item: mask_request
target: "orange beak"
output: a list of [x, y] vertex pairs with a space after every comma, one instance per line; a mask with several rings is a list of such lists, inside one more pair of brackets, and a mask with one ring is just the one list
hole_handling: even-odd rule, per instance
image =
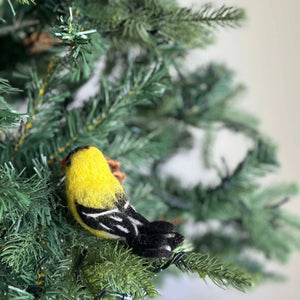
[[62, 159], [61, 164], [62, 168], [65, 168], [66, 161], [66, 157]]

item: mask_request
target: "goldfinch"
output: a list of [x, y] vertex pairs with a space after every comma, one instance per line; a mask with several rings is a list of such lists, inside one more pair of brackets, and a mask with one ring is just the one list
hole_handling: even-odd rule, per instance
[[145, 257], [160, 258], [165, 258], [170, 256], [175, 248], [177, 248], [183, 241], [183, 236], [178, 233], [173, 231], [174, 225], [165, 221], [160, 221], [150, 222], [136, 211], [130, 204], [122, 186], [115, 176], [112, 173], [106, 159], [100, 150], [91, 146], [83, 146], [75, 149], [69, 153], [67, 157], [63, 159], [62, 165], [65, 169], [65, 179], [66, 193], [68, 205], [74, 217], [81, 225], [92, 233], [102, 238], [111, 239], [119, 239], [126, 240], [128, 244], [132, 249], [135, 254]]

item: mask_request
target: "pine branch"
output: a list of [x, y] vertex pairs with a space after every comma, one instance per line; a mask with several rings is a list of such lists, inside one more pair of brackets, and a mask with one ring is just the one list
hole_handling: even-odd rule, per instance
[[248, 152], [246, 156], [231, 173], [226, 173], [224, 177], [221, 178], [220, 183], [216, 187], [206, 188], [200, 185], [191, 190], [180, 188], [177, 183], [173, 184], [171, 180], [167, 188], [176, 196], [185, 199], [185, 202], [191, 205], [193, 211], [197, 211], [196, 215], [200, 220], [204, 220], [214, 218], [225, 220], [235, 218], [240, 215], [240, 201], [257, 191], [260, 185], [258, 179], [263, 176], [268, 172], [272, 171], [276, 165], [274, 148], [266, 143], [259, 142], [253, 149]]
[[[143, 47], [148, 46], [155, 43], [159, 45], [171, 42], [184, 44], [201, 43], [206, 44], [209, 40], [208, 36], [214, 26], [229, 26], [233, 27], [239, 25], [244, 18], [244, 10], [222, 6], [221, 8], [215, 9], [209, 5], [204, 6], [199, 12], [194, 12], [190, 9], [177, 7], [176, 3], [166, 3], [156, 0], [151, 1], [138, 1], [134, 4], [125, 2], [119, 2], [115, 8], [101, 3], [97, 4], [93, 2], [87, 6], [82, 8], [84, 12], [94, 23], [98, 25], [99, 30], [111, 38], [116, 46], [122, 42], [123, 45], [138, 44]], [[94, 14], [97, 10], [100, 14]], [[180, 35], [184, 32], [185, 36]]]
[[25, 178], [25, 170], [18, 175], [12, 164], [1, 166], [0, 170], [1, 176], [0, 187], [1, 185], [0, 201], [1, 205], [0, 214], [0, 223], [3, 228], [7, 228], [3, 232], [4, 237], [1, 242], [2, 246], [0, 253], [0, 261], [6, 264], [18, 273], [19, 268], [25, 268], [33, 259], [37, 259], [42, 248], [38, 244], [38, 237], [41, 233], [40, 226], [49, 225], [52, 219], [51, 214], [51, 201], [53, 203], [53, 189], [49, 187], [47, 183], [50, 175], [38, 162], [35, 162], [36, 174], [29, 178]]
[[207, 66], [203, 69], [189, 75], [184, 83], [179, 85], [180, 91], [185, 100], [184, 108], [184, 114], [178, 116], [189, 124], [200, 126], [204, 126], [213, 122], [222, 122], [222, 119], [228, 108], [232, 103], [235, 97], [240, 94], [243, 89], [242, 85], [232, 86], [232, 72], [228, 70], [222, 65], [214, 65], [212, 64]]
[[20, 21], [16, 20], [13, 25], [2, 26], [0, 30], [0, 37], [10, 34], [18, 30], [22, 29], [39, 24], [39, 20], [30, 20]]
[[64, 64], [65, 68], [73, 70], [72, 74], [68, 74], [72, 82], [80, 81], [81, 77], [85, 79], [89, 77], [94, 67], [93, 64], [95, 60], [100, 58], [108, 46], [106, 41], [102, 38], [95, 28], [91, 28], [92, 24], [87, 23], [86, 18], [80, 15], [79, 11], [74, 9], [74, 14], [72, 7], [64, 7], [64, 14], [68, 16], [67, 18], [60, 17], [60, 24], [52, 27], [51, 30], [52, 34], [57, 38], [60, 43], [56, 45], [59, 46], [61, 54], [60, 60]]
[[[103, 240], [90, 234], [73, 219], [66, 206], [60, 160], [76, 147], [85, 144], [97, 145], [105, 154], [121, 161], [127, 173], [126, 189], [128, 197], [145, 216], [153, 220], [162, 217], [178, 224], [178, 231], [183, 230], [185, 219], [201, 220], [207, 228], [207, 233], [192, 243], [198, 248], [232, 260], [235, 265], [240, 265], [252, 274], [266, 276], [263, 268], [251, 265], [251, 260], [243, 250], [254, 250], [269, 257], [284, 260], [293, 249], [299, 249], [299, 219], [282, 211], [283, 203], [297, 192], [294, 185], [260, 188], [259, 179], [278, 165], [274, 145], [261, 134], [254, 117], [235, 111], [231, 105], [231, 99], [241, 90], [241, 86], [232, 85], [232, 73], [222, 66], [212, 65], [198, 70], [192, 74], [185, 74], [179, 61], [189, 48], [211, 42], [215, 29], [219, 26], [237, 27], [245, 16], [242, 10], [229, 7], [214, 8], [208, 5], [196, 12], [179, 6], [173, 1], [150, 0], [72, 1], [67, 6], [65, 0], [37, 2], [36, 6], [26, 7], [18, 4], [15, 13], [23, 19], [4, 27], [1, 43], [13, 51], [2, 54], [7, 66], [3, 73], [11, 79], [11, 70], [18, 66], [19, 73], [12, 85], [25, 87], [29, 102], [26, 122], [18, 130], [8, 130], [0, 137], [0, 294], [11, 299], [92, 299], [104, 289], [117, 293], [127, 294], [137, 298], [153, 297], [157, 294], [153, 282], [155, 275], [152, 269], [166, 260], [150, 260], [135, 256], [120, 242]], [[158, 176], [159, 164], [180, 148], [190, 146], [186, 127], [190, 125], [217, 130], [216, 123], [250, 137], [254, 142], [254, 146], [235, 170], [220, 172], [220, 184], [212, 189], [198, 185], [195, 189], [182, 189], [176, 180], [163, 180]], [[203, 279], [207, 276], [222, 287], [233, 286], [241, 290], [249, 286], [249, 279], [236, 269], [200, 252], [187, 254], [175, 264], [184, 271], [198, 273]], [[82, 106], [69, 110], [75, 92], [90, 77], [95, 61], [106, 58], [107, 69], [101, 75], [99, 93], [84, 102]], [[55, 37], [39, 55], [30, 52], [28, 46], [23, 45], [23, 38], [33, 30], [37, 34], [51, 31]], [[22, 118], [0, 97], [3, 108], [0, 112], [0, 125], [11, 125]], [[17, 92], [3, 79], [0, 83], [0, 93]], [[220, 225], [214, 231], [208, 226], [212, 218]], [[11, 9], [6, 1], [4, 17], [11, 16]], [[170, 66], [175, 67], [179, 80], [171, 76]], [[78, 263], [80, 255], [85, 249], [88, 254]], [[145, 165], [149, 168], [142, 173], [141, 165]], [[24, 4], [30, 4], [31, 0], [19, 0]], [[36, 68], [28, 67], [33, 60]]]
[[[164, 197], [161, 196], [162, 200], [169, 205], [171, 209], [166, 214], [166, 218], [173, 218], [179, 215], [189, 218], [193, 216], [199, 220], [207, 222], [212, 219], [221, 221], [223, 227], [233, 231], [235, 236], [234, 241], [239, 245], [239, 249], [250, 247], [262, 252], [268, 257], [275, 257], [280, 260], [285, 260], [288, 254], [291, 250], [299, 246], [297, 242], [292, 238], [297, 230], [297, 226], [289, 226], [281, 217], [278, 203], [282, 203], [282, 198], [293, 196], [297, 193], [297, 189], [295, 185], [279, 186], [268, 189], [262, 189], [258, 179], [274, 169], [277, 164], [273, 146], [260, 140], [254, 149], [250, 150], [243, 161], [231, 172], [221, 179], [221, 183], [217, 186], [213, 188], [206, 188], [199, 186], [193, 189], [183, 189], [176, 183], [172, 184], [171, 180], [167, 181], [167, 184], [160, 184], [160, 190], [168, 190], [168, 192], [164, 192]], [[184, 199], [184, 208], [177, 204], [178, 199]], [[223, 255], [225, 251], [223, 246], [222, 251]], [[212, 236], [217, 235], [213, 231]], [[209, 245], [209, 247], [214, 247], [214, 245]], [[271, 204], [275, 202], [275, 206]], [[282, 236], [286, 236], [285, 240]]]
[[[137, 134], [129, 131], [122, 136], [117, 135], [111, 143], [109, 148], [107, 150], [110, 156], [116, 158], [120, 160], [124, 166], [125, 170], [131, 170], [138, 167], [141, 167], [149, 162], [149, 157], [154, 160], [160, 156], [161, 148], [161, 143], [155, 142], [155, 138], [159, 133], [156, 132], [146, 135]], [[140, 157], [136, 158], [136, 151], [144, 153]], [[134, 164], [130, 163], [134, 161]]]
[[211, 5], [204, 5], [202, 9], [198, 12], [193, 12], [192, 10], [184, 8], [176, 10], [178, 12], [171, 11], [173, 12], [166, 16], [166, 21], [181, 22], [192, 22], [203, 23], [209, 26], [228, 26], [232, 27], [240, 25], [240, 22], [245, 19], [245, 14], [242, 9], [238, 9], [234, 7], [229, 7], [223, 6], [215, 10]]
[[[147, 67], [139, 68], [128, 67], [126, 75], [121, 79], [119, 85], [108, 87], [108, 83], [105, 79], [101, 81], [100, 93], [88, 101], [83, 108], [75, 109], [65, 112], [66, 121], [60, 123], [60, 131], [55, 136], [52, 142], [54, 146], [50, 148], [48, 153], [54, 153], [59, 156], [68, 149], [65, 145], [74, 145], [90, 143], [92, 142], [106, 153], [108, 144], [106, 141], [109, 133], [111, 143], [116, 138], [115, 133], [122, 131], [124, 135], [128, 130], [125, 126], [120, 131], [120, 126], [126, 122], [122, 121], [128, 119], [128, 110], [133, 109], [138, 105], [143, 105], [151, 99], [158, 97], [163, 93], [166, 86], [164, 79], [167, 73], [165, 66], [158, 63]], [[152, 138], [150, 134], [147, 139], [141, 137], [139, 134], [135, 134], [137, 143], [142, 147], [146, 146], [145, 142]], [[65, 132], [65, 134], [62, 140], [60, 132]], [[135, 133], [126, 133], [132, 137]], [[111, 149], [113, 154], [115, 149]]]
[[[4, 99], [0, 96], [0, 125], [2, 129], [7, 127], [16, 127], [24, 115], [24, 114], [17, 113], [16, 111], [12, 109]], [[5, 108], [6, 109], [2, 109], [1, 106], [4, 106]], [[0, 134], [2, 133], [2, 130], [1, 129]]]
[[[21, 117], [25, 115], [23, 114], [17, 113], [4, 99], [1, 95], [0, 97], [0, 128], [13, 127], [17, 126], [18, 122], [23, 119]], [[6, 79], [0, 78], [0, 95], [3, 94], [10, 94], [14, 93], [21, 92], [21, 90], [16, 88], [13, 88]], [[1, 129], [0, 132], [1, 134]]]
[[239, 290], [243, 291], [251, 286], [250, 278], [232, 266], [220, 263], [217, 259], [206, 254], [196, 253], [189, 253], [182, 258], [178, 265], [178, 266], [182, 271], [189, 272], [198, 273], [200, 277], [204, 279], [207, 276], [217, 285], [221, 287], [226, 287], [231, 286]]
[[[147, 215], [148, 220], [156, 220], [167, 214], [169, 210], [169, 206], [163, 202], [163, 198], [161, 195], [157, 194], [153, 187], [149, 181], [150, 180], [144, 180], [147, 182], [143, 183], [140, 175], [136, 175], [132, 172], [130, 173], [126, 173], [126, 192], [130, 201], [134, 207], [143, 215]], [[153, 207], [157, 208], [154, 211]], [[143, 199], [143, 202], [140, 200]]]
[[253, 255], [247, 255], [247, 249], [249, 249], [249, 242], [246, 236], [242, 230], [238, 230], [232, 221], [232, 223], [225, 222], [220, 224], [219, 228], [214, 230], [208, 230], [208, 232], [192, 240], [195, 247], [195, 251], [202, 253], [207, 249], [210, 249], [210, 255], [217, 257], [222, 257], [222, 260], [234, 265], [243, 270], [247, 270], [247, 273], [251, 279], [253, 285], [260, 284], [268, 280], [281, 280], [284, 278], [279, 274], [266, 269], [268, 268]]
[[17, 0], [17, 2], [19, 2], [21, 4], [25, 4], [29, 5], [32, 4], [36, 4], [35, 1], [36, 0]]
[[8, 299], [16, 300], [23, 299], [29, 300], [33, 300], [36, 298], [31, 294], [29, 293], [24, 290], [12, 285], [10, 285], [7, 287], [7, 291], [4, 292], [3, 295], [9, 297]]
[[12, 87], [9, 83], [9, 81], [3, 78], [0, 78], [0, 94], [2, 94], [7, 93], [5, 94], [14, 93], [20, 92], [23, 91], [17, 88]]
[[243, 186], [239, 186], [240, 190], [246, 189], [246, 185], [248, 186], [248, 190], [251, 189], [256, 188], [258, 183], [250, 178], [253, 178], [253, 174], [258, 177], [266, 174], [266, 172], [271, 171], [272, 166], [277, 165], [277, 161], [275, 159], [275, 153], [274, 148], [270, 145], [260, 141], [253, 149], [248, 152], [245, 158], [240, 162], [232, 173], [233, 174], [226, 174], [225, 177], [221, 178], [221, 183], [216, 187], [208, 189], [208, 194], [213, 194], [219, 191], [223, 192], [231, 188], [232, 185], [237, 185], [242, 184]]
[[81, 279], [95, 297], [101, 290], [105, 289], [131, 295], [136, 299], [143, 299], [146, 297], [153, 297], [158, 294], [153, 285], [152, 280], [153, 274], [147, 264], [145, 264], [145, 260], [132, 254], [130, 250], [125, 250], [121, 244], [117, 243], [105, 241], [99, 247], [90, 248], [86, 257], [83, 262]]

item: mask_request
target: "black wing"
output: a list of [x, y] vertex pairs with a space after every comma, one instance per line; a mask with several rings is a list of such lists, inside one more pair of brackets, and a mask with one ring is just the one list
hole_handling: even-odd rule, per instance
[[183, 236], [176, 232], [174, 232], [174, 225], [165, 221], [160, 221], [150, 222], [136, 211], [129, 203], [125, 195], [126, 194], [116, 194], [117, 200], [116, 207], [110, 210], [104, 209], [100, 209], [88, 208], [77, 203], [76, 204], [77, 211], [83, 222], [93, 229], [104, 231], [112, 235], [117, 238], [124, 238], [133, 250], [133, 252], [141, 256], [159, 258], [169, 257], [177, 247], [183, 242]]
[[137, 213], [129, 203], [125, 195], [126, 194], [117, 194], [116, 196], [118, 200], [116, 203], [116, 207], [110, 210], [105, 209], [101, 209], [89, 208], [82, 205], [76, 203], [77, 212], [84, 223], [90, 227], [94, 229], [104, 231], [108, 233], [116, 236], [120, 238], [124, 238], [128, 241], [131, 241], [137, 237], [139, 233], [139, 227], [143, 226], [144, 224], [149, 223], [146, 219]]

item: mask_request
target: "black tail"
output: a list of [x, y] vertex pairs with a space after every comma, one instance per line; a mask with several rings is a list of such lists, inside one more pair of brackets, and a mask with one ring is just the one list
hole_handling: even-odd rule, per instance
[[184, 238], [182, 235], [176, 232], [173, 232], [174, 228], [174, 225], [168, 222], [164, 221], [157, 221], [153, 222], [149, 222], [139, 227], [139, 234], [132, 240], [127, 242], [132, 248], [134, 253], [141, 256], [155, 258], [164, 258], [168, 257], [172, 254], [174, 249], [176, 248], [183, 242]]
[[105, 225], [106, 229], [109, 228], [109, 233], [113, 234], [125, 239], [135, 254], [145, 257], [158, 258], [166, 258], [170, 256], [175, 248], [176, 248], [183, 242], [184, 238], [181, 234], [174, 232], [174, 225], [165, 221], [160, 221], [150, 222], [135, 210], [129, 203], [125, 195], [126, 194], [121, 194], [118, 199], [118, 211], [112, 210], [110, 215], [105, 211], [105, 216], [101, 218], [101, 226]]

